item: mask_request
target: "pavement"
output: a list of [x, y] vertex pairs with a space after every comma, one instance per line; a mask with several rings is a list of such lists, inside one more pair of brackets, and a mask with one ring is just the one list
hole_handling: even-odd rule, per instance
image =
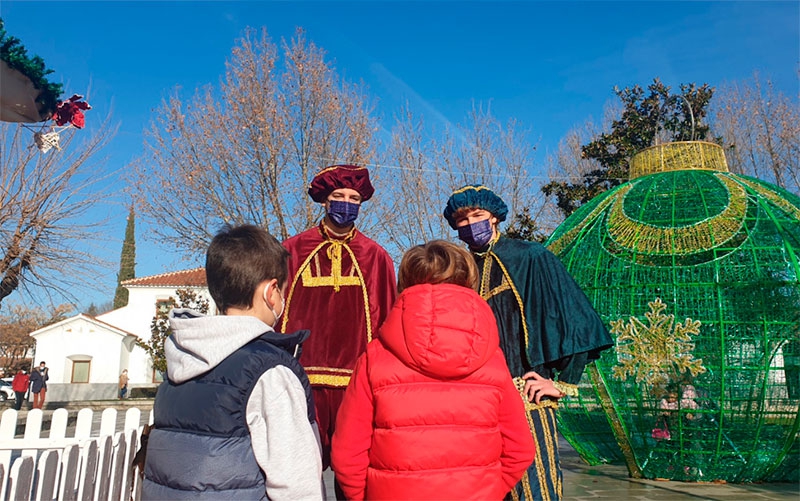
[[[560, 436], [559, 443], [560, 455], [563, 473], [563, 501], [578, 501], [604, 499], [661, 501], [668, 500], [792, 501], [800, 501], [800, 483], [762, 483], [740, 484], [667, 481], [629, 478], [627, 468], [623, 465], [606, 464], [595, 466], [586, 464], [568, 442]], [[153, 400], [126, 399], [122, 401], [113, 401], [54, 403], [47, 405], [43, 417], [46, 423], [54, 408], [66, 407], [71, 414], [79, 409], [88, 407], [98, 411], [108, 407], [115, 407], [121, 412], [130, 407], [141, 408], [144, 420], [152, 407]], [[333, 489], [333, 474], [331, 470], [326, 470], [323, 475], [329, 500], [335, 500]], [[25, 410], [20, 417], [23, 423]]]
[[563, 473], [563, 488], [564, 500], [612, 499], [629, 500], [720, 500], [755, 501], [773, 500], [778, 501], [800, 501], [800, 484], [778, 483], [739, 484], [650, 480], [629, 478], [627, 468], [623, 465], [615, 465], [607, 464], [596, 466], [587, 465], [565, 439], [560, 438], [559, 443], [561, 461]]
[[[559, 437], [559, 450], [563, 474], [563, 501], [599, 500], [603, 499], [656, 501], [679, 500], [794, 501], [800, 501], [800, 484], [780, 483], [739, 484], [665, 481], [628, 478], [627, 468], [623, 465], [615, 465], [607, 464], [596, 466], [587, 465], [563, 437]], [[333, 473], [327, 469], [323, 474], [329, 500], [334, 500], [333, 483]]]

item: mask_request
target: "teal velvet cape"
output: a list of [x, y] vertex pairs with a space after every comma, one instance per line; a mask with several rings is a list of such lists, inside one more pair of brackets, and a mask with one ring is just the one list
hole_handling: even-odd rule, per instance
[[558, 258], [543, 246], [537, 243], [501, 237], [483, 252], [474, 252], [482, 277], [480, 294], [489, 302], [497, 319], [501, 342], [512, 376], [521, 376], [532, 369], [543, 376], [553, 378], [558, 371], [560, 381], [577, 384], [586, 363], [598, 358], [601, 351], [614, 345], [605, 326], [586, 296]]

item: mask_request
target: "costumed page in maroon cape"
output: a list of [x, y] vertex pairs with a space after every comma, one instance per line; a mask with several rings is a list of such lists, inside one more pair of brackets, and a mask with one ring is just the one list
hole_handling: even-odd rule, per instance
[[339, 387], [346, 386], [359, 355], [365, 351], [367, 343], [376, 336], [377, 331], [391, 307], [396, 295], [394, 268], [388, 253], [377, 244], [356, 230], [343, 240], [325, 240], [319, 227], [315, 227], [285, 241], [284, 245], [291, 255], [289, 262], [289, 290], [282, 324], [283, 332], [292, 332], [301, 329], [310, 329], [311, 335], [304, 344], [300, 361], [306, 370], [312, 384]]

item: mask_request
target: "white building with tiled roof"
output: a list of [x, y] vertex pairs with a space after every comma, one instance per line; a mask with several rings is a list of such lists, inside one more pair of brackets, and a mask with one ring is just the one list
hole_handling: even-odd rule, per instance
[[150, 326], [158, 307], [176, 295], [176, 289], [193, 289], [208, 300], [213, 315], [215, 306], [208, 293], [204, 267], [127, 280], [121, 284], [130, 292], [127, 306], [93, 317], [80, 314], [31, 333], [36, 340], [35, 365], [44, 360], [50, 369], [46, 401], [96, 400], [116, 398], [118, 379], [123, 369], [128, 369], [129, 389], [144, 386], [154, 386], [160, 379], [160, 375], [154, 373], [150, 356], [134, 342], [139, 338], [146, 341], [150, 338]]

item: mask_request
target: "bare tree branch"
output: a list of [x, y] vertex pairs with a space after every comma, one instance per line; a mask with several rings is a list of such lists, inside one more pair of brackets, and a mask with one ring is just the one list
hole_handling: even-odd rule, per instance
[[[61, 149], [43, 153], [32, 147], [30, 132], [16, 125], [2, 124], [0, 129], [3, 139], [0, 154], [0, 264], [0, 302], [17, 290], [31, 294], [34, 288], [52, 297], [59, 296], [70, 301], [75, 300], [75, 287], [92, 287], [91, 277], [97, 277], [98, 266], [105, 265], [84, 245], [99, 238], [100, 221], [92, 221], [89, 216], [90, 210], [103, 198], [97, 185], [109, 175], [97, 175], [100, 150], [109, 142], [114, 133], [107, 118], [96, 133], [68, 131], [62, 132]], [[74, 139], [79, 133], [83, 140], [80, 144]]]
[[282, 42], [280, 50], [264, 31], [248, 30], [232, 51], [225, 77], [217, 90], [211, 87], [198, 90], [193, 99], [183, 101], [177, 91], [162, 104], [147, 134], [147, 152], [131, 169], [132, 184], [142, 216], [155, 223], [153, 237], [173, 244], [175, 248], [196, 256], [201, 255], [221, 223], [241, 224], [246, 222], [261, 225], [282, 239], [316, 224], [320, 211], [306, 194], [308, 183], [316, 172], [334, 163], [365, 164], [371, 162], [375, 153], [374, 134], [377, 128], [370, 104], [359, 86], [341, 81], [322, 49], [307, 40], [300, 29], [291, 40]]
[[750, 81], [728, 84], [717, 91], [713, 112], [714, 133], [722, 137], [729, 166], [732, 172], [753, 176], [773, 183], [796, 194], [800, 194], [800, 103], [774, 89], [771, 80], [762, 81], [757, 72]]
[[0, 368], [4, 368], [7, 375], [23, 368], [30, 368], [31, 360], [25, 358], [29, 350], [34, 345], [34, 340], [29, 334], [43, 327], [62, 320], [74, 309], [71, 305], [64, 304], [52, 307], [46, 311], [38, 307], [30, 308], [18, 304], [10, 306], [6, 314], [0, 316]]
[[453, 190], [467, 184], [483, 184], [497, 192], [510, 207], [509, 219], [524, 207], [532, 207], [544, 199], [536, 192], [530, 171], [534, 148], [525, 138], [526, 133], [514, 120], [502, 125], [486, 110], [479, 106], [472, 109], [463, 125], [444, 130], [439, 136], [427, 132], [422, 119], [405, 108], [397, 118], [384, 164], [375, 169], [386, 182], [381, 188], [380, 199], [374, 209], [383, 224], [373, 230], [386, 244], [387, 251], [397, 260], [409, 247], [437, 238], [453, 238], [455, 234], [441, 215], [444, 206]]

